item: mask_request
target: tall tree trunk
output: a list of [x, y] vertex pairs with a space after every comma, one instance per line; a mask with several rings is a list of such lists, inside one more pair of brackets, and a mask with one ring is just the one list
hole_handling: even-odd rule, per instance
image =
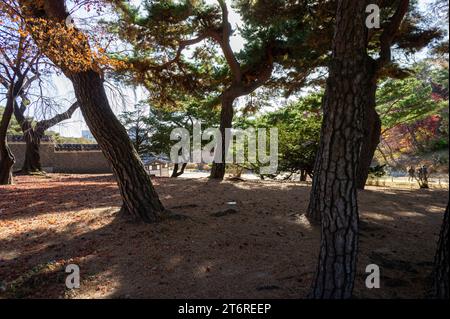
[[9, 85], [6, 96], [7, 103], [0, 123], [0, 185], [7, 185], [13, 183], [12, 168], [15, 163], [15, 158], [10, 149], [7, 142], [7, 132], [12, 116], [14, 112], [14, 107], [16, 99], [23, 91], [25, 76], [24, 74], [17, 74], [16, 81], [12, 81]]
[[222, 142], [222, 152], [221, 156], [222, 158], [221, 163], [215, 162], [213, 163], [210, 178], [222, 180], [225, 176], [226, 164], [226, 150], [228, 150], [229, 144], [226, 143], [226, 129], [232, 129], [233, 113], [233, 108], [234, 98], [222, 97], [222, 104], [220, 122], [220, 130]]
[[375, 76], [374, 74], [373, 79], [372, 87], [367, 98], [367, 102], [364, 125], [364, 135], [362, 143], [361, 152], [359, 158], [359, 166], [357, 174], [357, 188], [364, 191], [369, 174], [369, 170], [375, 154], [375, 152], [380, 142], [382, 125], [380, 117], [376, 110], [376, 89], [377, 89]]
[[73, 84], [76, 96], [81, 105], [80, 108], [90, 130], [99, 144], [105, 156], [110, 163], [115, 174], [123, 201], [123, 212], [130, 214], [139, 220], [146, 222], [157, 222], [162, 218], [161, 213], [164, 212], [164, 208], [141, 161], [128, 136], [126, 131], [114, 114], [111, 109], [104, 89], [103, 82], [98, 73], [91, 71], [87, 71], [69, 75]]
[[356, 180], [357, 165], [362, 141], [365, 100], [371, 83], [369, 75], [373, 65], [366, 53], [367, 30], [365, 24], [365, 1], [340, 0], [337, 5], [335, 34], [333, 42], [333, 54], [329, 68], [329, 76], [323, 104], [324, 118], [321, 134], [321, 140], [314, 175], [310, 204], [311, 214], [322, 216], [321, 243], [318, 266], [310, 293], [310, 298], [321, 299], [339, 299], [351, 297], [354, 284], [358, 243], [358, 214]]
[[392, 55], [391, 48], [394, 42], [398, 30], [408, 10], [410, 0], [399, 1], [395, 12], [383, 28], [383, 32], [380, 36], [380, 45], [379, 58], [374, 62], [375, 66], [371, 69], [372, 82], [366, 97], [367, 101], [365, 127], [365, 133], [361, 151], [358, 175], [357, 180], [357, 188], [364, 189], [366, 183], [371, 162], [373, 158], [376, 148], [380, 141], [381, 129], [381, 122], [376, 110], [376, 92], [377, 86], [376, 81], [381, 69], [390, 63], [392, 59]]
[[[37, 43], [53, 62], [57, 64], [71, 81], [84, 118], [88, 126], [110, 164], [115, 175], [123, 201], [122, 212], [129, 214], [138, 220], [150, 223], [160, 221], [165, 210], [139, 157], [126, 131], [112, 111], [105, 92], [104, 83], [96, 66], [88, 66], [85, 70], [77, 68], [72, 68], [70, 61], [61, 61], [61, 56], [56, 56], [52, 50], [60, 50], [54, 47], [50, 51], [45, 47], [52, 44], [42, 38], [46, 34], [42, 32], [38, 33], [31, 27], [46, 27], [42, 23], [31, 21], [30, 31]], [[60, 23], [64, 26], [66, 18], [69, 14], [63, 0], [45, 0], [38, 3], [28, 0], [19, 0], [24, 15], [28, 18], [37, 18]], [[92, 54], [88, 41], [83, 33], [75, 31], [74, 35], [78, 36], [78, 40], [67, 44], [75, 51], [79, 51], [80, 54]], [[56, 30], [51, 30], [52, 23], [49, 23], [51, 33]]]
[[449, 257], [449, 253], [450, 249], [449, 244], [449, 206], [447, 206], [441, 230], [436, 254], [435, 259], [435, 263], [433, 275], [432, 297], [440, 299], [450, 299], [449, 288], [449, 281], [450, 283], [449, 270], [450, 264]]
[[[15, 162], [15, 159], [8, 145], [7, 140], [7, 132], [8, 128], [13, 112], [13, 98], [10, 96], [8, 96], [6, 105], [0, 124], [0, 185], [8, 185], [13, 183], [12, 168]], [[11, 95], [10, 91], [7, 95]]]
[[2, 142], [0, 142], [0, 185], [9, 185], [13, 183], [12, 168], [15, 162], [15, 159], [9, 147], [6, 142], [6, 139], [2, 139]]
[[33, 129], [25, 134], [26, 148], [25, 157], [24, 162], [22, 168], [22, 173], [30, 173], [41, 172], [42, 168], [40, 158], [40, 146], [41, 138], [40, 134], [36, 134]]

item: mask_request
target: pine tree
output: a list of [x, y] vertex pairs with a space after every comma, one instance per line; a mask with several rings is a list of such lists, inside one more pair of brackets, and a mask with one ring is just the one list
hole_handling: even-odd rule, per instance
[[138, 220], [150, 223], [159, 221], [166, 216], [164, 208], [139, 157], [130, 140], [125, 129], [112, 111], [104, 88], [104, 72], [102, 72], [102, 64], [112, 62], [106, 57], [91, 49], [89, 42], [85, 34], [73, 27], [69, 26], [65, 23], [68, 13], [64, 0], [52, 1], [48, 0], [40, 1], [20, 0], [21, 15], [27, 19], [27, 30], [31, 35], [39, 48], [71, 81], [82, 113], [90, 129], [110, 164], [115, 175], [123, 201], [122, 212], [133, 217]]
[[[285, 70], [272, 79], [268, 85], [272, 87], [282, 88], [287, 96], [297, 92], [307, 85], [323, 86], [330, 57], [332, 39], [335, 19], [334, 14], [337, 1], [326, 1], [312, 2], [306, 4], [302, 1], [238, 0], [237, 4], [245, 25], [243, 34], [247, 41], [257, 41], [266, 34], [270, 34], [275, 37], [284, 39], [285, 48], [288, 53], [283, 60], [279, 61], [281, 67]], [[372, 81], [372, 88], [365, 99], [369, 102], [365, 111], [364, 138], [359, 160], [358, 177], [358, 188], [363, 189], [367, 180], [369, 168], [375, 151], [380, 141], [381, 123], [379, 116], [376, 110], [376, 99], [377, 83], [390, 77], [395, 78], [404, 78], [410, 74], [410, 70], [395, 60], [395, 55], [413, 54], [442, 37], [442, 31], [436, 27], [430, 26], [418, 10], [417, 1], [411, 1], [408, 12], [400, 16], [399, 8], [405, 4], [402, 0], [394, 1], [371, 1], [366, 4], [377, 4], [381, 9], [379, 29], [371, 29], [367, 41], [367, 50], [369, 55], [374, 61], [374, 66], [371, 71]], [[395, 47], [395, 51], [391, 52], [391, 47]], [[309, 22], [306, 27], [304, 21]]]
[[327, 83], [323, 105], [324, 113], [321, 136], [314, 177], [317, 207], [322, 216], [321, 245], [318, 266], [309, 297], [316, 299], [339, 299], [351, 297], [356, 273], [356, 259], [358, 248], [358, 212], [356, 182], [357, 162], [363, 136], [363, 121], [366, 95], [371, 86], [370, 70], [373, 66], [366, 52], [367, 30], [365, 23], [365, 6], [363, 1], [339, 0], [336, 9], [336, 27]]
[[[234, 114], [234, 103], [240, 97], [247, 96], [271, 81], [274, 69], [284, 60], [289, 53], [286, 41], [277, 35], [270, 32], [258, 32], [242, 51], [236, 53], [232, 50], [231, 41], [234, 31], [229, 20], [229, 8], [225, 0], [217, 0], [216, 4], [208, 5], [203, 1], [179, 1], [161, 0], [159, 1], [144, 1], [140, 8], [135, 8], [123, 1], [113, 1], [121, 13], [119, 21], [109, 25], [110, 30], [115, 31], [126, 41], [132, 45], [132, 53], [122, 58], [127, 64], [127, 72], [135, 82], [142, 83], [148, 88], [152, 95], [152, 104], [165, 106], [170, 105], [176, 109], [186, 99], [208, 97], [210, 102], [205, 105], [206, 109], [220, 104], [221, 115], [219, 127], [222, 134], [222, 155], [213, 165], [211, 178], [223, 179], [225, 172], [225, 154], [228, 147], [225, 143], [225, 129], [231, 128]], [[302, 27], [309, 33], [311, 17], [305, 17]], [[305, 50], [306, 60], [312, 60], [311, 56], [320, 56]], [[243, 31], [248, 39], [252, 37], [250, 29]], [[301, 75], [306, 78], [312, 67]]]

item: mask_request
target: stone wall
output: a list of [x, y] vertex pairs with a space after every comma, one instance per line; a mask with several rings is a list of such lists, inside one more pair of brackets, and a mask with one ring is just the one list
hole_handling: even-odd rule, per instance
[[[111, 173], [112, 172], [108, 162], [100, 150], [62, 150], [60, 147], [56, 148], [54, 143], [50, 142], [41, 143], [40, 149], [41, 163], [44, 171], [58, 173], [91, 174]], [[26, 145], [22, 142], [9, 142], [9, 145], [16, 159], [16, 163], [14, 166], [14, 170], [19, 170], [22, 166], [24, 160]]]

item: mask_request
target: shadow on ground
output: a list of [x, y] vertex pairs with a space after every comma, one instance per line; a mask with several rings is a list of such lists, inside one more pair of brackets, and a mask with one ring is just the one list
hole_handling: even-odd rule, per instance
[[[264, 298], [302, 298], [306, 296], [316, 265], [320, 239], [319, 228], [309, 224], [303, 216], [307, 206], [309, 188], [299, 184], [268, 182], [217, 182], [204, 179], [190, 180], [156, 179], [155, 185], [165, 207], [190, 217], [182, 221], [169, 221], [154, 225], [136, 224], [119, 218], [117, 213], [121, 203], [117, 188], [111, 176], [70, 176], [52, 175], [51, 179], [32, 179], [21, 177], [15, 186], [0, 188], [0, 280], [6, 289], [3, 293], [3, 297], [32, 298]], [[419, 298], [423, 296], [444, 208], [447, 202], [447, 193], [440, 191], [377, 190], [372, 188], [360, 194], [361, 226], [361, 245], [355, 296], [361, 298]], [[368, 290], [364, 287], [365, 267], [371, 263], [377, 263], [382, 268], [382, 289]], [[82, 282], [79, 290], [70, 291], [65, 288], [65, 266], [72, 263], [80, 265]], [[237, 201], [237, 214], [214, 217], [213, 214], [226, 208], [229, 201]]]

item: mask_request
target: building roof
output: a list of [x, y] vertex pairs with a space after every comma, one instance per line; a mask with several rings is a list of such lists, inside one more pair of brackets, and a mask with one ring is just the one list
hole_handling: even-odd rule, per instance
[[101, 151], [101, 149], [98, 144], [56, 144], [55, 147], [55, 151]]
[[[101, 151], [100, 145], [96, 144], [55, 144], [55, 152], [76, 152]], [[165, 164], [171, 164], [171, 159], [164, 155], [157, 155], [151, 154], [149, 155], [142, 155], [141, 159], [144, 165]], [[8, 142], [25, 142], [23, 135], [7, 135]], [[51, 136], [45, 136], [40, 140], [43, 142], [55, 142]]]
[[161, 164], [167, 164], [171, 163], [170, 159], [167, 157], [163, 155], [156, 155], [152, 154], [150, 155], [143, 155], [142, 154], [141, 159], [144, 164], [144, 165]]
[[[23, 135], [7, 135], [7, 139], [8, 143], [25, 143], [25, 140]], [[54, 142], [53, 138], [50, 136], [44, 136], [41, 138], [41, 142]]]

